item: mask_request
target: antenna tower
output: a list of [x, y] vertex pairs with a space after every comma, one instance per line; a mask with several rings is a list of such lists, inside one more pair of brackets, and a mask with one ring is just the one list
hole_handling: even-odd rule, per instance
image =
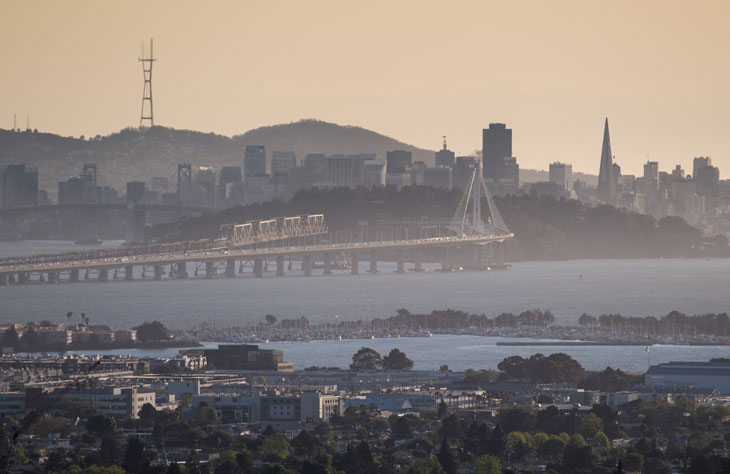
[[154, 126], [153, 102], [152, 97], [152, 74], [153, 62], [155, 62], [153, 51], [153, 40], [150, 39], [149, 57], [145, 55], [144, 46], [144, 41], [142, 47], [142, 52], [141, 57], [137, 59], [142, 63], [144, 82], [142, 103], [140, 121], [140, 128], [143, 128], [146, 124], [149, 128]]

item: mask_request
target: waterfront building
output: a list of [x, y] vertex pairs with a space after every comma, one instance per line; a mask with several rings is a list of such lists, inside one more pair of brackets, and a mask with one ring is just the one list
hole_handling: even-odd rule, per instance
[[255, 345], [239, 344], [241, 345], [219, 345], [217, 349], [207, 349], [203, 351], [208, 363], [218, 370], [258, 370], [281, 371], [293, 371], [293, 363], [283, 361], [283, 351], [277, 350], [259, 349], [259, 346]]
[[730, 362], [688, 362], [674, 361], [672, 362], [652, 365], [647, 372], [645, 378], [645, 385], [649, 387], [683, 387], [715, 389], [721, 394], [730, 394]]

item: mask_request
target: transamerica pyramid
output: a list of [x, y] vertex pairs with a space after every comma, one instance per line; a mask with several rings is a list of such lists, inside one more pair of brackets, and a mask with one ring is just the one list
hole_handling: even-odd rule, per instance
[[597, 196], [600, 201], [613, 204], [615, 200], [616, 192], [616, 183], [614, 175], [608, 123], [607, 117], [605, 123], [603, 140], [599, 175], [597, 192]]

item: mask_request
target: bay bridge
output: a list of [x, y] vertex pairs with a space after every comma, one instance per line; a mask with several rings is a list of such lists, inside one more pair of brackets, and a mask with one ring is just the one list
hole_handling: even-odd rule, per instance
[[[488, 268], [502, 264], [500, 243], [513, 237], [499, 213], [478, 167], [452, 218], [443, 220], [419, 219], [376, 224], [347, 232], [330, 232], [323, 214], [292, 216], [221, 225], [217, 237], [202, 240], [167, 243], [153, 243], [48, 254], [0, 258], [0, 284], [52, 283], [89, 281], [184, 279], [199, 276], [206, 278], [226, 277], [231, 278], [247, 270], [258, 278], [270, 272], [280, 277], [293, 270], [307, 276], [320, 269], [327, 276], [337, 269], [347, 269], [353, 274], [359, 273], [361, 260], [369, 261], [369, 272], [377, 273], [379, 261], [396, 261], [396, 272], [406, 272], [406, 263], [413, 263], [413, 271], [422, 271], [424, 261], [440, 261], [442, 271], [461, 267]], [[482, 196], [486, 200], [488, 212], [485, 220], [482, 215]]]

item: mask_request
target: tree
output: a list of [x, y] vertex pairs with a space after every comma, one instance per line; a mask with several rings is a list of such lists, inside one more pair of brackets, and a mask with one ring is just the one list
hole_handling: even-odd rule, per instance
[[448, 365], [444, 364], [445, 365], [441, 365], [439, 369], [439, 372], [443, 373], [447, 373], [450, 371]]
[[102, 439], [106, 436], [113, 435], [116, 431], [116, 423], [114, 419], [108, 415], [98, 414], [99, 415], [94, 415], [88, 418], [85, 427], [88, 432]]
[[138, 414], [139, 418], [144, 421], [153, 421], [157, 413], [156, 409], [153, 405], [149, 403], [145, 403], [140, 410]]
[[197, 454], [196, 450], [191, 450], [191, 451], [187, 459], [185, 464], [186, 468], [186, 474], [201, 474], [200, 460]]
[[73, 315], [73, 312], [70, 312], [70, 311], [66, 313], [66, 317], [67, 317], [69, 324], [71, 320]]
[[603, 421], [597, 415], [593, 413], [589, 413], [589, 414], [581, 418], [578, 428], [578, 432], [585, 438], [593, 438], [595, 435], [603, 430]]
[[446, 474], [455, 474], [457, 470], [457, 464], [451, 451], [446, 439], [443, 439], [438, 453], [437, 458], [443, 469]]
[[404, 439], [408, 439], [412, 438], [413, 434], [409, 422], [405, 416], [401, 416], [391, 425], [391, 437], [396, 440]]
[[491, 455], [483, 455], [476, 459], [475, 464], [475, 474], [502, 474], [499, 458], [495, 456]]
[[353, 355], [350, 367], [353, 370], [379, 370], [382, 366], [382, 359], [380, 354], [372, 348], [362, 347], [358, 352]]
[[12, 347], [14, 348], [18, 346], [19, 336], [17, 331], [14, 326], [15, 325], [10, 325], [3, 335], [3, 345], [6, 347]]
[[277, 317], [276, 316], [271, 314], [267, 314], [266, 316], [265, 314], [265, 320], [270, 326], [274, 326], [275, 325], [277, 321]]
[[142, 324], [133, 328], [136, 330], [137, 335], [137, 339], [145, 342], [152, 341], [163, 341], [171, 339], [169, 331], [164, 324], [158, 321], [154, 321], [152, 322], [145, 322]]
[[149, 465], [149, 463], [143, 442], [138, 438], [131, 438], [128, 443], [127, 449], [125, 453], [124, 460], [122, 465], [127, 472], [135, 474], [140, 474], [146, 470]]
[[608, 438], [603, 432], [599, 432], [591, 439], [591, 444], [594, 449], [600, 453], [603, 453], [609, 450], [611, 446], [610, 440]]
[[414, 364], [412, 360], [408, 359], [405, 353], [394, 347], [382, 360], [382, 365], [384, 369], [389, 370], [408, 370], [412, 369]]
[[407, 474], [444, 474], [444, 470], [440, 463], [436, 460], [430, 457], [426, 457], [418, 459], [410, 465], [408, 469]]

